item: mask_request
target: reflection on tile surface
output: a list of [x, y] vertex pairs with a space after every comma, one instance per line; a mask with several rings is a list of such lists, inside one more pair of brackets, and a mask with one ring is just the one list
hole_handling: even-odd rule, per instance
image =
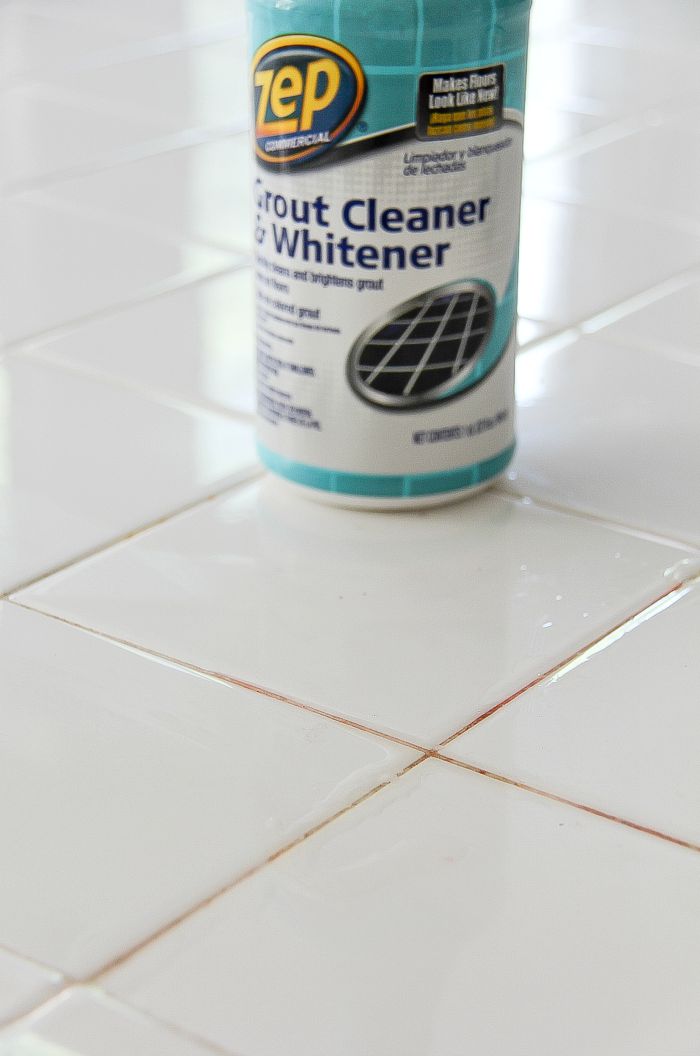
[[519, 359], [517, 380], [520, 430], [519, 451], [510, 477], [519, 491], [700, 545], [700, 494], [693, 483], [700, 479], [700, 448], [696, 437], [700, 415], [700, 363], [631, 346], [623, 347], [604, 341], [604, 332], [563, 348], [526, 350]]
[[141, 159], [126, 167], [107, 168], [85, 176], [65, 181], [51, 188], [51, 200], [60, 204], [89, 207], [113, 218], [118, 217], [169, 233], [198, 239], [220, 247], [251, 253], [253, 245], [252, 184], [253, 180], [248, 133], [243, 133], [185, 149], [173, 150]]
[[579, 322], [696, 264], [700, 259], [700, 235], [667, 227], [651, 218], [642, 223], [635, 217], [610, 214], [603, 209], [526, 197], [523, 207], [519, 308], [521, 314], [532, 319], [552, 322], [561, 326]]
[[3, 253], [0, 259], [0, 281], [4, 292], [0, 312], [0, 337], [6, 341], [24, 338], [124, 302], [189, 282], [235, 263], [236, 257], [191, 243], [168, 240], [113, 223], [107, 223], [77, 211], [55, 209], [38, 194], [0, 204], [0, 218], [3, 234]]
[[[667, 218], [700, 231], [700, 201], [697, 191], [700, 168], [700, 132], [691, 132], [682, 120], [651, 127], [570, 158], [546, 160], [531, 167], [527, 179], [527, 186], [532, 193], [564, 200], [578, 201], [636, 212], [639, 218], [661, 220]], [[639, 179], [639, 172], [644, 172], [644, 180]]]
[[0, 1056], [109, 1056], [213, 1056], [209, 1047], [164, 1026], [153, 1022], [139, 1013], [118, 1002], [95, 991], [76, 989], [69, 992], [4, 1036], [0, 1036]]
[[163, 393], [225, 411], [252, 413], [255, 407], [255, 347], [254, 340], [255, 306], [252, 270], [242, 269], [174, 292], [83, 324], [61, 336], [38, 342], [31, 348], [35, 355], [138, 385], [156, 393]]
[[13, 794], [0, 799], [0, 837], [4, 846], [12, 846], [12, 868], [0, 873], [0, 942], [79, 977], [95, 971], [402, 768], [415, 757], [412, 752], [284, 704], [177, 669], [5, 602], [0, 604], [0, 656], [5, 691], [0, 773]]
[[655, 606], [641, 622], [603, 645], [582, 662], [532, 690], [449, 746], [448, 755], [617, 815], [700, 846], [700, 773], [697, 763], [697, 745], [700, 734], [700, 714], [696, 705], [700, 668], [696, 644], [700, 639], [700, 589], [696, 587]]
[[[564, 1036], [568, 1056], [653, 1056], [691, 1053], [700, 1029], [700, 1007], [695, 999], [700, 968], [700, 855], [444, 764], [425, 763], [197, 915], [107, 978], [108, 989], [139, 1007], [245, 1056], [357, 1056], [461, 1056], [467, 1050], [494, 1056], [561, 1056]], [[274, 993], [274, 1015], [259, 1014]]]
[[226, 486], [254, 472], [257, 465], [251, 429], [247, 425], [203, 412], [189, 413], [94, 380], [23, 358], [11, 356], [0, 360], [0, 594], [63, 563]]
[[[0, 948], [0, 1028], [9, 1021], [31, 1010], [52, 995], [61, 986], [61, 978], [58, 972], [52, 971]], [[0, 1053], [2, 1053], [2, 1044], [0, 1040]]]
[[636, 311], [623, 315], [600, 334], [603, 340], [611, 339], [650, 350], [655, 350], [700, 362], [700, 278], [696, 278], [675, 291], [648, 303]]
[[245, 487], [120, 548], [48, 580], [20, 596], [30, 604], [200, 666], [262, 685], [424, 745], [433, 745], [669, 587], [685, 572], [686, 552], [494, 494], [424, 514], [369, 514], [316, 506], [269, 482]]

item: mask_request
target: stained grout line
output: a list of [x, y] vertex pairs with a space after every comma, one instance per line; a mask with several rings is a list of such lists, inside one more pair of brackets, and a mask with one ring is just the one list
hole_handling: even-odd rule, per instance
[[[165, 513], [153, 520], [135, 527], [126, 532], [80, 554], [33, 577], [9, 588], [4, 593], [0, 593], [0, 602], [7, 601], [28, 609], [32, 608], [13, 599], [14, 595], [38, 585], [47, 579], [124, 544], [200, 507], [205, 505], [263, 476], [265, 471], [261, 465], [251, 465], [250, 469], [242, 470], [236, 480], [228, 480], [226, 484], [215, 491], [191, 501]], [[91, 631], [90, 627], [83, 630]]]
[[89, 626], [21, 601], [10, 595], [5, 600], [10, 604], [69, 626], [95, 637], [120, 646], [140, 655], [163, 662], [216, 683], [245, 690], [290, 706], [360, 732], [379, 738], [420, 753], [430, 753], [430, 749], [393, 734], [379, 730], [344, 716], [335, 714], [263, 686], [229, 675], [211, 670], [126, 639]]
[[89, 984], [94, 984], [116, 969], [122, 964], [156, 942], [185, 921], [200, 913], [213, 903], [278, 859], [391, 785], [413, 769], [427, 760], [430, 756], [426, 754], [413, 761], [394, 775], [368, 791], [327, 818], [313, 826], [302, 835], [289, 842], [258, 863], [249, 868], [208, 896], [194, 907], [182, 913], [148, 937], [121, 954], [84, 981]]
[[534, 678], [528, 683], [482, 713], [440, 743], [435, 750], [439, 755], [441, 749], [506, 707], [521, 696], [585, 655], [622, 630], [627, 626], [663, 601], [677, 594], [681, 594], [688, 590], [688, 582], [682, 581], [667, 590], [634, 612], [628, 615], [596, 638]]
[[487, 778], [566, 806], [662, 840], [695, 852], [700, 853], [700, 845], [644, 825], [597, 808], [539, 788], [440, 753], [435, 753], [434, 758]]

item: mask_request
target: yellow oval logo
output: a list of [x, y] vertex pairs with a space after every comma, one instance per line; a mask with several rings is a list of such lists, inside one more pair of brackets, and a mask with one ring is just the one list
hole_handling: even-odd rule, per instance
[[366, 79], [359, 61], [346, 47], [326, 38], [302, 35], [288, 35], [274, 38], [261, 46], [254, 56], [252, 66], [256, 153], [263, 162], [273, 166], [294, 167], [308, 161], [329, 149], [347, 134], [358, 116], [365, 97]]

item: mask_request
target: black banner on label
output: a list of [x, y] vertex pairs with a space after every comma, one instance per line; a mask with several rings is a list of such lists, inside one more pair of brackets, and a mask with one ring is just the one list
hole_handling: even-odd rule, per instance
[[496, 65], [470, 70], [425, 73], [420, 77], [419, 82], [416, 135], [420, 140], [436, 142], [445, 139], [459, 138], [498, 130], [503, 122], [504, 98], [504, 65]]

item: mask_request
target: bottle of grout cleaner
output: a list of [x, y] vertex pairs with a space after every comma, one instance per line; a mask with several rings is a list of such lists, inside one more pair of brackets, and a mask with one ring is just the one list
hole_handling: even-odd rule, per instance
[[259, 449], [269, 469], [317, 498], [343, 505], [400, 508], [440, 503], [484, 487], [505, 471], [514, 452], [514, 373], [518, 247], [529, 0], [250, 0], [256, 258]]

